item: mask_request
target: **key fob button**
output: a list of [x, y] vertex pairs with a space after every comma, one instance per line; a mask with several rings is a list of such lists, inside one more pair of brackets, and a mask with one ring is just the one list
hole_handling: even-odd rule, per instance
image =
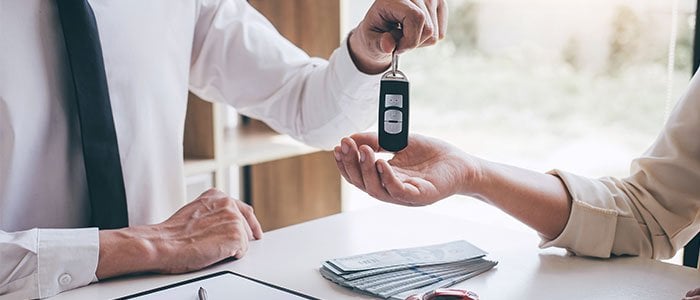
[[402, 129], [402, 122], [389, 122], [385, 121], [384, 124], [384, 130], [386, 133], [393, 134], [397, 134], [401, 133]]
[[403, 120], [403, 115], [401, 111], [392, 109], [393, 110], [389, 110], [385, 111], [384, 119], [385, 123], [387, 121], [391, 121], [402, 122]]
[[391, 94], [387, 94], [385, 97], [385, 107], [389, 108], [390, 107], [404, 108], [403, 107], [403, 95]]

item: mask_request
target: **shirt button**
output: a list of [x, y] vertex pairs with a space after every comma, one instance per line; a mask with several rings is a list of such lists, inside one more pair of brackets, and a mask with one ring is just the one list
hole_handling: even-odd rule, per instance
[[70, 274], [65, 273], [61, 275], [60, 275], [58, 279], [60, 285], [67, 285], [71, 283], [72, 282], [72, 278]]

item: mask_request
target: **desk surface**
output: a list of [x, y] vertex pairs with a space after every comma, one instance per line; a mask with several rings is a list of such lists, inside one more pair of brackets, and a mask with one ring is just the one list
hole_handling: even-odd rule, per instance
[[253, 242], [247, 256], [238, 261], [221, 264], [199, 272], [174, 276], [152, 275], [109, 280], [58, 295], [53, 299], [101, 299], [118, 297], [223, 270], [229, 270], [323, 299], [366, 299], [322, 278], [317, 269], [323, 261], [332, 258], [395, 248], [411, 247], [462, 239], [466, 240], [489, 252], [489, 257], [499, 261], [498, 267], [456, 286], [476, 291], [484, 300], [506, 299], [680, 299], [687, 291], [700, 286], [700, 274], [697, 270], [642, 258], [624, 257], [605, 260], [567, 256], [563, 249], [538, 249], [539, 238], [534, 232], [525, 233], [492, 224], [486, 225], [433, 213], [421, 208], [379, 207], [362, 211], [340, 214], [266, 233], [263, 240]]

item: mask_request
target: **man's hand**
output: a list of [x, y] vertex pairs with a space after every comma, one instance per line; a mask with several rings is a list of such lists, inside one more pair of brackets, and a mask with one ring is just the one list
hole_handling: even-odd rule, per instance
[[[448, 11], [445, 0], [376, 0], [361, 23], [354, 29], [349, 39], [350, 52], [358, 69], [368, 74], [377, 74], [387, 69], [391, 62], [391, 55], [395, 48], [398, 54], [419, 47], [433, 45], [438, 41], [444, 38], [447, 26]], [[397, 24], [403, 25], [401, 30], [397, 29]]]
[[224, 259], [233, 257], [240, 258], [246, 254], [249, 240], [262, 238], [261, 227], [249, 205], [229, 197], [221, 191], [211, 189], [201, 195], [195, 200], [183, 207], [167, 220], [155, 225], [130, 227], [118, 230], [100, 230], [100, 253], [96, 276], [101, 279], [125, 274], [141, 272], [182, 273], [201, 269]]
[[696, 289], [689, 291], [688, 291], [683, 299], [684, 300], [700, 300], [700, 288], [696, 288]]
[[451, 195], [462, 192], [464, 188], [470, 186], [477, 176], [480, 168], [479, 160], [468, 155], [455, 147], [439, 140], [417, 135], [411, 135], [408, 147], [396, 153], [391, 160], [375, 159], [375, 152], [383, 151], [378, 145], [376, 133], [362, 133], [343, 139], [340, 146], [335, 147], [334, 153], [337, 165], [343, 177], [352, 184], [379, 200], [403, 205], [414, 206], [428, 205]]

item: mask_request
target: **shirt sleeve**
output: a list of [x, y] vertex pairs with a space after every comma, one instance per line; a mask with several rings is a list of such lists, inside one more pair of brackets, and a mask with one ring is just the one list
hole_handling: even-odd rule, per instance
[[198, 14], [191, 60], [190, 90], [204, 99], [223, 102], [233, 105], [240, 113], [263, 121], [278, 132], [287, 134], [312, 146], [328, 149], [337, 144], [341, 137], [367, 129], [376, 119], [379, 75], [365, 75], [357, 69], [351, 58], [346, 41], [333, 53], [329, 61], [311, 57], [280, 35], [268, 20], [243, 0], [201, 2]]
[[662, 132], [647, 152], [632, 163], [630, 176], [623, 179], [609, 177], [593, 180], [558, 170], [549, 172], [562, 179], [573, 200], [569, 221], [560, 236], [553, 240], [542, 239], [541, 247], [563, 247], [578, 255], [605, 257], [612, 255], [635, 255], [658, 259], [671, 257], [700, 231], [700, 79], [695, 75], [688, 91], [676, 106]]
[[99, 237], [97, 228], [85, 229], [35, 229], [19, 232], [9, 232], [0, 231], [0, 282], [0, 298], [7, 297], [11, 299], [31, 299], [51, 297], [61, 292], [87, 285], [97, 280], [95, 275], [99, 253]]

